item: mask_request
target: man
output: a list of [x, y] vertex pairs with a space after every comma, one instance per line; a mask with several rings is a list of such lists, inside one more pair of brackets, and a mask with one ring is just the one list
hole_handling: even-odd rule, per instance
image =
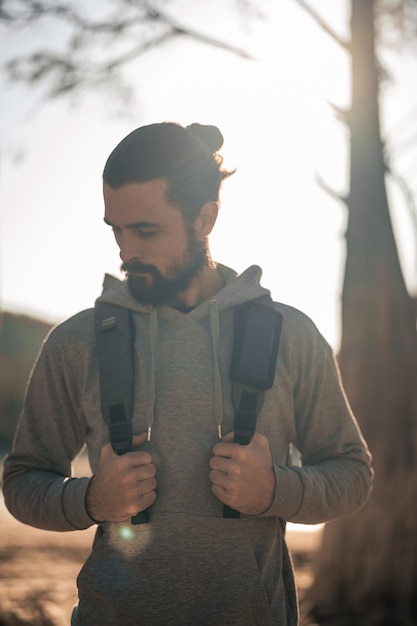
[[[372, 475], [369, 454], [345, 398], [331, 350], [310, 320], [301, 311], [276, 303], [283, 322], [274, 386], [266, 393], [255, 433], [247, 446], [233, 442], [234, 410], [229, 375], [233, 338], [234, 307], [268, 293], [260, 284], [261, 269], [253, 266], [241, 275], [211, 261], [207, 239], [217, 219], [220, 183], [228, 175], [217, 152], [223, 140], [218, 128], [193, 125], [186, 129], [170, 122], [142, 127], [129, 134], [112, 152], [103, 171], [105, 221], [113, 230], [127, 277], [126, 282], [107, 275], [100, 300], [130, 309], [135, 330], [135, 372], [132, 452], [114, 454], [100, 409], [98, 366], [92, 310], [84, 311], [54, 329], [45, 342], [32, 373], [13, 449], [5, 463], [4, 492], [8, 509], [24, 523], [59, 531], [82, 529], [98, 524], [93, 550], [78, 577], [79, 603], [72, 622], [76, 626], [115, 625], [247, 626], [255, 624], [294, 626], [298, 620], [293, 574], [283, 535], [284, 522], [320, 523], [354, 511], [364, 503], [369, 493]], [[71, 478], [71, 462], [86, 442], [94, 477]], [[150, 507], [149, 523], [132, 524], [130, 518]], [[224, 504], [240, 512], [239, 518], [223, 518]], [[299, 449], [303, 464], [291, 463], [290, 448]]]

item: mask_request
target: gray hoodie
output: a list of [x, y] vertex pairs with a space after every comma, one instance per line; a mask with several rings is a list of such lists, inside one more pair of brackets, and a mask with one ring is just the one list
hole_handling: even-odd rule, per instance
[[[233, 332], [233, 306], [269, 292], [260, 286], [260, 269], [253, 266], [241, 275], [219, 265], [225, 284], [222, 290], [187, 314], [167, 306], [153, 308], [141, 305], [129, 295], [126, 283], [106, 275], [101, 299], [132, 309], [136, 335], [133, 433], [152, 428], [152, 439], [147, 445], [157, 468], [157, 499], [151, 509], [149, 524], [105, 523], [98, 527], [92, 551], [78, 577], [79, 604], [74, 623], [80, 626], [111, 625], [252, 626], [256, 624], [292, 626], [297, 623], [297, 605], [292, 570], [283, 535], [284, 522], [319, 523], [353, 512], [367, 500], [371, 483], [370, 456], [345, 397], [331, 349], [309, 318], [295, 309], [276, 303], [284, 319], [274, 386], [266, 395], [256, 428], [269, 439], [276, 478], [276, 494], [270, 508], [261, 515], [227, 519], [222, 518], [223, 504], [213, 495], [209, 478], [209, 463], [220, 425], [224, 434], [231, 432], [234, 414], [229, 377]], [[85, 507], [85, 495], [90, 478], [71, 478], [71, 463], [86, 443], [93, 474], [97, 470], [101, 447], [110, 439], [100, 411], [99, 385], [92, 308], [78, 314], [50, 331], [31, 374], [24, 405], [11, 454], [5, 459], [4, 494], [9, 511], [20, 521], [41, 528], [60, 531], [84, 529], [94, 524]], [[289, 451], [293, 445], [301, 454], [302, 463], [292, 465]]]

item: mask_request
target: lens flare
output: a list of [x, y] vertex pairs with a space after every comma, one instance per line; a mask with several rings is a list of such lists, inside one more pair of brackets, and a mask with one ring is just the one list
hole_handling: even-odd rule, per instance
[[121, 526], [119, 533], [120, 533], [120, 537], [125, 540], [130, 540], [134, 537], [134, 533], [132, 529], [128, 526], [123, 526], [122, 528]]

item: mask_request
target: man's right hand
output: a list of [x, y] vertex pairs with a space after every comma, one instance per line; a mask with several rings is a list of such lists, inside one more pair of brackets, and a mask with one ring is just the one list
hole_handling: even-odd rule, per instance
[[[149, 507], [156, 500], [156, 469], [148, 452], [141, 450], [129, 452], [123, 455], [115, 454], [110, 443], [102, 447], [98, 470], [89, 483], [86, 495], [86, 509], [91, 518], [96, 521], [122, 522], [126, 520]], [[147, 436], [146, 432], [139, 435], [134, 435], [132, 441], [132, 448], [136, 448], [145, 442]]]

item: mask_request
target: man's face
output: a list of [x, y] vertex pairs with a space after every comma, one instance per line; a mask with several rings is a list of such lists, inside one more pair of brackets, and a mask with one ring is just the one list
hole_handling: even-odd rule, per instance
[[166, 199], [166, 182], [162, 180], [155, 180], [147, 182], [127, 184], [115, 190], [104, 183], [105, 222], [112, 227], [123, 263], [122, 268], [127, 274], [129, 288], [133, 297], [141, 303], [155, 305], [174, 303], [177, 295], [185, 291], [204, 265], [208, 262], [205, 241], [197, 239], [192, 228], [187, 229], [181, 211]]

